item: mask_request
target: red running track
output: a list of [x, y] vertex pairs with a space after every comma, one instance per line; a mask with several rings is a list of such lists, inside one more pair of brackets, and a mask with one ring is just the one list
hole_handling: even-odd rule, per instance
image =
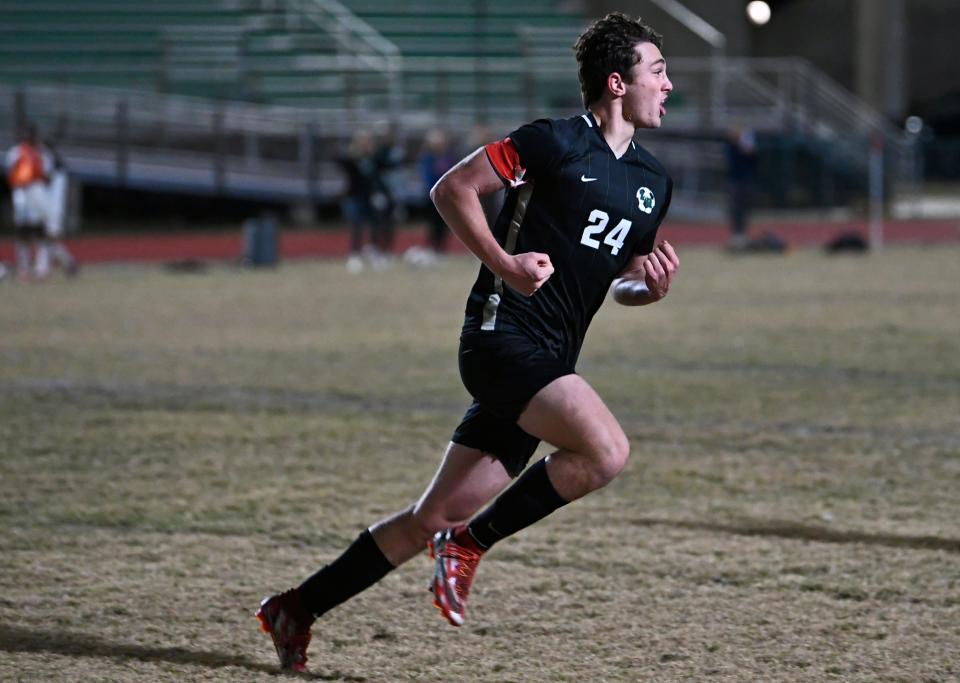
[[[162, 262], [192, 260], [230, 261], [240, 259], [243, 248], [240, 228], [234, 233], [217, 232], [80, 235], [69, 238], [65, 243], [82, 264], [114, 262]], [[349, 233], [342, 229], [290, 230], [281, 232], [279, 250], [281, 259], [344, 257], [349, 251]], [[865, 237], [868, 229], [863, 221], [822, 223], [787, 223], [755, 224], [751, 226], [750, 235], [770, 233], [782, 239], [791, 247], [820, 247], [839, 234], [847, 232], [856, 232]], [[960, 219], [949, 220], [887, 221], [883, 239], [890, 244], [935, 244], [960, 241]], [[660, 235], [677, 246], [723, 246], [729, 238], [726, 225], [718, 223], [668, 223], [661, 228]], [[399, 253], [413, 245], [426, 245], [425, 230], [414, 227], [398, 231], [394, 249]], [[0, 241], [0, 261], [13, 261], [13, 242], [9, 237]], [[452, 252], [464, 252], [464, 247], [452, 235], [448, 243]]]

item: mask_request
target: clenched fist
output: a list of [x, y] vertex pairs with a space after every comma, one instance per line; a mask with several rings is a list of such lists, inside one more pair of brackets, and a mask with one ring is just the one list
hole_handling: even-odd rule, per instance
[[679, 260], [672, 246], [665, 240], [660, 242], [644, 261], [642, 266], [645, 283], [653, 300], [659, 300], [666, 296], [675, 275], [679, 267]]
[[512, 255], [509, 271], [502, 275], [503, 280], [513, 289], [528, 297], [533, 295], [547, 281], [554, 271], [551, 261], [547, 254], [531, 252]]

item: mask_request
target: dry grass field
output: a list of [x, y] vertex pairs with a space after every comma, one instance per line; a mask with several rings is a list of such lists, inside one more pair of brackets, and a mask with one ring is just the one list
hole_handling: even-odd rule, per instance
[[[615, 483], [498, 546], [481, 565], [466, 626], [454, 630], [437, 615], [425, 587], [432, 567], [424, 554], [316, 624], [309, 679], [374, 683], [397, 681], [893, 681], [926, 683], [960, 681], [960, 247], [898, 248], [870, 257], [831, 257], [803, 250], [783, 257], [732, 257], [716, 251], [685, 250], [677, 286], [664, 303], [643, 310], [606, 305], [593, 324], [580, 367], [624, 424], [634, 449], [630, 465]], [[355, 278], [336, 262], [291, 263], [266, 273], [215, 267], [203, 274], [175, 274], [158, 267], [90, 267], [78, 280], [0, 285], [0, 681], [279, 681], [270, 639], [257, 631], [253, 612], [262, 596], [293, 584], [338, 553], [365, 525], [414, 499], [428, 480], [468, 400], [456, 372], [456, 339], [475, 264], [463, 257], [434, 270], [394, 269]]]

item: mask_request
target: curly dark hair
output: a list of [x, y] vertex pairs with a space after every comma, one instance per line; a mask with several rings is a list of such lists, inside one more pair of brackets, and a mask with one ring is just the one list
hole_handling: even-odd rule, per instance
[[581, 35], [574, 46], [577, 61], [579, 65], [578, 74], [584, 106], [588, 106], [600, 98], [606, 87], [607, 77], [614, 72], [621, 74], [627, 82], [631, 82], [631, 68], [641, 60], [635, 52], [635, 46], [640, 43], [649, 42], [662, 50], [662, 36], [638, 19], [632, 19], [621, 12], [614, 12], [598, 20]]

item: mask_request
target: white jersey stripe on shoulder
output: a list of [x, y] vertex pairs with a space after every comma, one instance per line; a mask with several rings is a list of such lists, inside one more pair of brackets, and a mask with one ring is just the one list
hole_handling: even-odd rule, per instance
[[589, 114], [584, 114], [580, 116], [587, 122], [588, 126], [588, 127], [592, 128], [593, 127], [593, 123]]

